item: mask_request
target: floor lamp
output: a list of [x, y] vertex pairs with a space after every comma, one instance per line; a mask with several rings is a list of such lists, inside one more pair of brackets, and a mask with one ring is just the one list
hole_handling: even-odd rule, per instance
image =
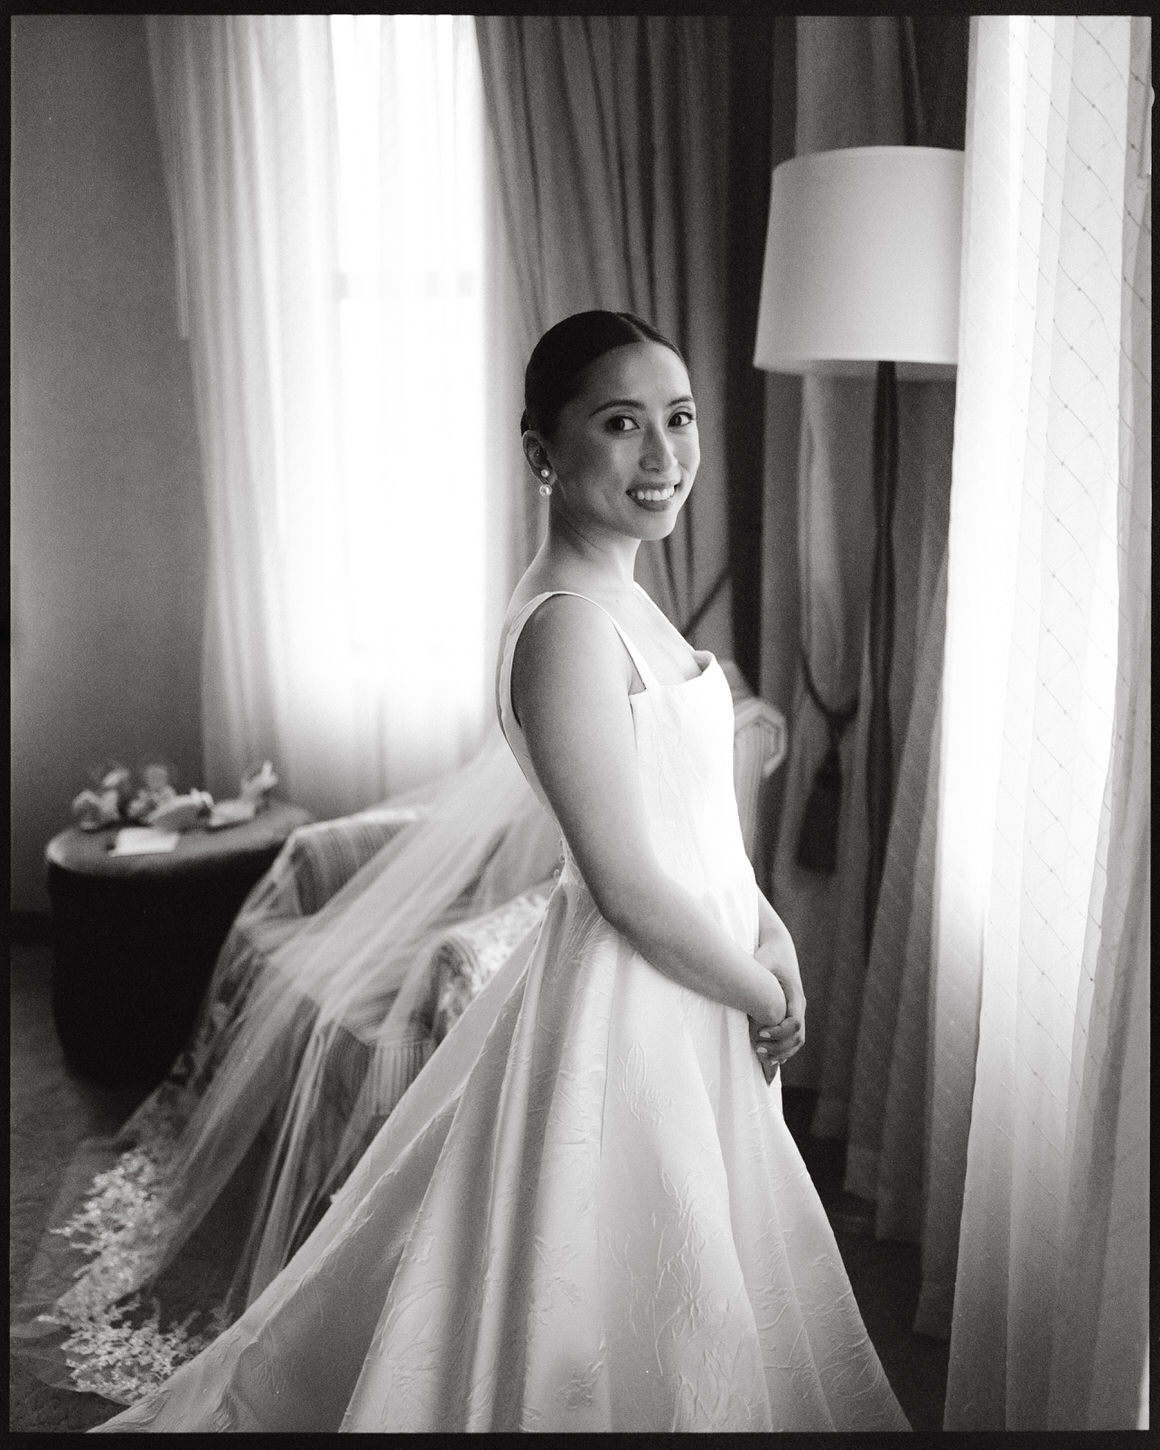
[[898, 466], [897, 381], [952, 378], [958, 354], [958, 305], [964, 152], [915, 146], [869, 146], [821, 152], [792, 159], [774, 169], [754, 364], [768, 371], [876, 377], [871, 477], [876, 521], [870, 612], [871, 704], [867, 774], [869, 854], [865, 904], [865, 940], [869, 948], [883, 869], [893, 794], [893, 772], [889, 693], [894, 633], [894, 572], [892, 530]]

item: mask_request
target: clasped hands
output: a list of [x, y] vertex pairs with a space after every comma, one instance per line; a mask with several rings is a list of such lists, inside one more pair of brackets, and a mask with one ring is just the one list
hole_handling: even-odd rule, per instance
[[780, 988], [780, 994], [785, 1005], [783, 1016], [777, 1020], [761, 1022], [749, 1016], [750, 1039], [755, 1049], [767, 1084], [771, 1083], [779, 1066], [801, 1048], [805, 1039], [805, 1002], [795, 950], [787, 932], [780, 932], [762, 940], [754, 954], [755, 959], [771, 973]]

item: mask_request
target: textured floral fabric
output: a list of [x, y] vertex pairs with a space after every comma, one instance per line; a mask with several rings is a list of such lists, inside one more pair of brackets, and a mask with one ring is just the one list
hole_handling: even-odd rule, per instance
[[315, 822], [296, 831], [288, 850], [287, 873], [296, 888], [296, 915], [312, 915], [328, 902], [386, 842], [417, 817], [417, 811], [411, 808], [384, 805], [354, 813], [335, 821]]
[[554, 883], [554, 878], [535, 885], [485, 914], [449, 930], [433, 955], [432, 966], [434, 1007], [431, 1014], [431, 1036], [436, 1043], [442, 1041], [474, 998], [493, 977], [528, 932], [538, 926]]
[[[888, 1430], [907, 1428], [857, 1309], [829, 1224], [781, 1114], [779, 1084], [767, 1088], [749, 1041], [745, 1016], [683, 987], [651, 966], [602, 918], [567, 849], [541, 926], [480, 993], [402, 1099], [308, 1241], [243, 1316], [156, 1392], [97, 1429], [101, 1431], [587, 1431]], [[641, 779], [658, 859], [747, 950], [756, 944], [758, 894], [740, 832], [732, 778], [733, 707], [720, 665], [706, 652], [698, 678], [662, 687], [626, 639], [645, 687], [632, 701]], [[500, 675], [501, 717], [513, 751], [539, 791], [508, 697], [512, 648], [539, 595], [514, 619]]]

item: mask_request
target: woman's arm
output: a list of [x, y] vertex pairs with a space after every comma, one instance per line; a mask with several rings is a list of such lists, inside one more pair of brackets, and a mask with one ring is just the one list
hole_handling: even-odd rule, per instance
[[783, 988], [792, 983], [801, 994], [800, 970], [795, 947], [788, 929], [759, 887], [758, 892], [759, 924], [757, 957], [782, 979]]
[[556, 596], [539, 607], [524, 627], [513, 658], [512, 699], [537, 774], [599, 911], [649, 963], [679, 982], [766, 1025], [782, 1021], [786, 998], [777, 979], [729, 937], [687, 890], [662, 870], [653, 851], [639, 779], [629, 693], [633, 669], [612, 623], [589, 602], [570, 596]]
[[[759, 943], [756, 955], [758, 961], [777, 978], [785, 994], [787, 1005], [786, 1014], [780, 1024], [770, 1027], [757, 1024], [751, 1026], [751, 1036], [764, 1062], [781, 1063], [800, 1049], [805, 1039], [805, 999], [796, 951], [789, 931], [764, 894], [759, 888]], [[761, 1044], [767, 1045], [768, 1052], [761, 1053]]]

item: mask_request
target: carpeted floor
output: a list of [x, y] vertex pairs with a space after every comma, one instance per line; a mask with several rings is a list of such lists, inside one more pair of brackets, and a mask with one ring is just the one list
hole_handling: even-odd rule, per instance
[[[128, 1116], [143, 1094], [134, 1089], [104, 1090], [71, 1075], [66, 1069], [52, 1023], [49, 998], [50, 954], [46, 946], [25, 943], [11, 949], [10, 1073], [10, 1303], [16, 1302], [45, 1222], [50, 1214], [66, 1164], [82, 1138], [110, 1133]], [[39, 1383], [19, 1361], [10, 1360], [10, 1431], [59, 1432], [81, 1431], [109, 1417], [117, 1408], [98, 1396], [57, 1391]]]
[[[143, 1096], [136, 1089], [104, 1090], [74, 1076], [65, 1067], [53, 1028], [49, 997], [51, 957], [45, 944], [29, 942], [14, 944], [11, 951], [10, 1303], [16, 1301], [44, 1224], [49, 1216], [65, 1166], [82, 1138], [113, 1132]], [[941, 1430], [948, 1346], [910, 1332], [919, 1286], [919, 1253], [916, 1245], [875, 1241], [866, 1231], [866, 1205], [841, 1192], [843, 1146], [809, 1138], [807, 1130], [812, 1105], [808, 1094], [786, 1092], [786, 1115], [831, 1218], [862, 1315], [898, 1398], [916, 1431]], [[80, 1432], [109, 1417], [118, 1408], [97, 1396], [54, 1390], [41, 1383], [17, 1362], [10, 1363], [10, 1432], [56, 1433]]]

